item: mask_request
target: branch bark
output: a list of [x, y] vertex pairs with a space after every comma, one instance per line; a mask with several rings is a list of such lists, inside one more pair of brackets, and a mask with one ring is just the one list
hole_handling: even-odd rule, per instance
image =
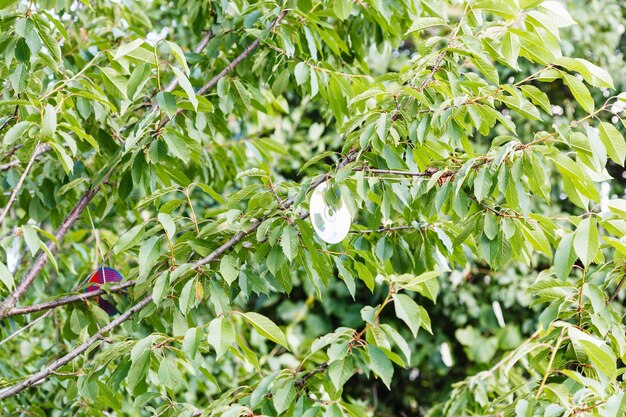
[[623, 277], [622, 277], [613, 293], [607, 301], [606, 304], [607, 305], [611, 304], [615, 299], [621, 290], [624, 285], [626, 281], [626, 273], [624, 273]]
[[0, 227], [3, 223], [4, 219], [9, 211], [19, 192], [31, 167], [35, 160], [38, 154], [40, 148], [40, 144], [38, 143], [35, 148], [31, 157], [17, 183], [14, 188], [6, 205], [0, 214]]
[[62, 357], [53, 362], [48, 366], [19, 383], [12, 386], [0, 392], [0, 400], [3, 400], [18, 393], [31, 386], [45, 379], [58, 369], [71, 361], [94, 345], [100, 342], [105, 334], [109, 332], [131, 318], [134, 314], [142, 309], [152, 301], [152, 295], [147, 295], [140, 301], [114, 320], [104, 327], [83, 343]]
[[[15, 306], [17, 302], [26, 292], [43, 269], [48, 260], [47, 254], [42, 250], [13, 292], [10, 293], [0, 304], [0, 320], [4, 319], [9, 311]], [[75, 222], [79, 219], [80, 215], [100, 189], [100, 184], [94, 188], [88, 190], [78, 201], [70, 213], [56, 230], [54, 234], [56, 240], [61, 244], [65, 236]], [[48, 250], [53, 253], [57, 250], [57, 244], [51, 239], [47, 245]]]
[[48, 310], [69, 304], [94, 298], [104, 294], [121, 292], [130, 287], [135, 286], [135, 281], [130, 281], [114, 286], [107, 289], [100, 288], [98, 289], [80, 294], [76, 294], [63, 297], [50, 301], [33, 305], [13, 308], [6, 313], [6, 317], [10, 317]]

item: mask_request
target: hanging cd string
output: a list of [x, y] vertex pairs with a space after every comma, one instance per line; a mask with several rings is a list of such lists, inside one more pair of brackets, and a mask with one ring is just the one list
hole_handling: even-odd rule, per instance
[[314, 229], [318, 237], [327, 243], [332, 244], [341, 242], [348, 234], [350, 230], [352, 219], [342, 194], [337, 194], [325, 181], [316, 187], [312, 194], [310, 202], [310, 218]]

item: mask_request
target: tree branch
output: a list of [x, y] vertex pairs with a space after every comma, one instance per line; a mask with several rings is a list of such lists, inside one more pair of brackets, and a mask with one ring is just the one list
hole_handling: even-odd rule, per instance
[[18, 393], [31, 386], [45, 379], [52, 374], [58, 369], [71, 361], [94, 345], [100, 342], [105, 334], [112, 330], [131, 318], [134, 314], [142, 309], [152, 301], [152, 296], [148, 295], [117, 318], [101, 329], [91, 337], [68, 353], [62, 357], [53, 362], [48, 366], [19, 383], [12, 386], [0, 392], [0, 400], [3, 400]]
[[8, 311], [5, 317], [9, 317], [21, 315], [53, 309], [65, 305], [81, 301], [87, 301], [87, 300], [104, 294], [121, 292], [130, 287], [135, 286], [135, 281], [126, 281], [128, 282], [113, 286], [107, 289], [101, 288], [80, 294], [76, 294], [63, 297], [50, 301], [28, 306], [14, 308]]
[[4, 219], [9, 211], [19, 192], [32, 165], [37, 157], [40, 146], [39, 142], [35, 148], [31, 157], [28, 163], [14, 188], [6, 205], [0, 214], [0, 227], [3, 223]]
[[[34, 153], [33, 159], [37, 158], [41, 155], [49, 151], [51, 148], [49, 144], [44, 144], [39, 146], [38, 150]], [[0, 166], [0, 171], [5, 171], [11, 168], [20, 164], [20, 160], [14, 160], [1, 165]], [[17, 150], [23, 146], [19, 145], [14, 147], [9, 151], [5, 157], [9, 157], [13, 155]]]
[[[20, 298], [24, 295], [35, 279], [41, 272], [48, 261], [48, 257], [45, 251], [41, 251], [39, 255], [33, 263], [13, 292], [10, 293], [0, 304], [0, 320], [6, 318], [8, 311], [12, 309]], [[78, 201], [70, 213], [56, 230], [54, 236], [60, 245], [65, 236], [72, 226], [79, 218], [82, 212], [100, 189], [100, 184], [94, 188], [87, 191]], [[50, 239], [47, 245], [46, 245], [50, 253], [54, 253], [58, 249], [54, 239]]]
[[626, 281], [626, 273], [624, 273], [623, 277], [622, 277], [613, 293], [612, 293], [611, 297], [607, 300], [606, 305], [608, 305], [612, 303], [620, 292]]
[[295, 382], [295, 385], [299, 387], [304, 387], [309, 379], [316, 375], [316, 374], [324, 372], [329, 365], [326, 361], [316, 368], [309, 372], [304, 375]]

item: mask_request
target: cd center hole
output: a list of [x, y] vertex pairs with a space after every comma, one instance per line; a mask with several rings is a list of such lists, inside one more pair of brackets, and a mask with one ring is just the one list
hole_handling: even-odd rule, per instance
[[326, 212], [327, 210], [327, 216], [331, 217], [332, 216], [334, 215], [334, 211], [331, 207], [327, 207]]

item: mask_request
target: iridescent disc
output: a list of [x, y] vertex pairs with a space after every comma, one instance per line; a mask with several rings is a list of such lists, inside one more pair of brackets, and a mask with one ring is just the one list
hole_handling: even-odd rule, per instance
[[327, 185], [324, 181], [316, 187], [312, 194], [310, 202], [310, 216], [313, 227], [317, 235], [324, 241], [331, 244], [341, 242], [348, 234], [351, 226], [352, 218], [342, 197], [336, 207], [334, 207], [327, 203]]
[[[121, 282], [123, 278], [120, 272], [112, 268], [106, 267], [102, 267], [93, 273], [88, 282], [95, 284], [89, 286], [86, 290], [86, 292], [93, 291], [99, 289], [101, 283], [114, 283]], [[99, 306], [111, 316], [116, 314], [118, 312], [115, 306], [100, 297], [95, 298], [98, 302]]]

